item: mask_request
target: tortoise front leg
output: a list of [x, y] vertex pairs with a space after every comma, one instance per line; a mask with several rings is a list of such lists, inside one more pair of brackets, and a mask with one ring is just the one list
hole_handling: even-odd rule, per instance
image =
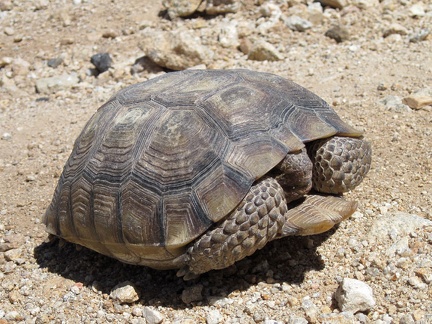
[[226, 218], [221, 222], [217, 224], [200, 237], [195, 242], [187, 251], [186, 266], [179, 270], [177, 276], [184, 276], [185, 280], [191, 279], [202, 273], [215, 269], [223, 269], [252, 254], [257, 250], [262, 248], [269, 241], [275, 238], [281, 231], [285, 221], [285, 215], [287, 212], [287, 206], [283, 190], [274, 178], [266, 178], [251, 187], [250, 191], [234, 211]]

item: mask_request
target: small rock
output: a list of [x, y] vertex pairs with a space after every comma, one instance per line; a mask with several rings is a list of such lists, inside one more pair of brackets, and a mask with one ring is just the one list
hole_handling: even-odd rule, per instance
[[425, 15], [425, 11], [424, 6], [422, 3], [417, 3], [413, 5], [409, 8], [409, 14], [410, 16], [415, 18], [416, 17], [420, 17]]
[[222, 25], [220, 32], [218, 36], [219, 43], [224, 47], [228, 48], [231, 47], [235, 47], [239, 46], [239, 42], [237, 28], [237, 22], [235, 21], [224, 21], [223, 20]]
[[8, 11], [12, 10], [13, 7], [12, 2], [11, 0], [2, 0], [4, 1], [0, 1], [0, 11]]
[[425, 88], [418, 91], [406, 97], [402, 100], [402, 102], [410, 107], [410, 108], [415, 109], [419, 109], [423, 107], [428, 105], [432, 105], [432, 89]]
[[262, 40], [261, 40], [254, 43], [248, 55], [248, 59], [250, 60], [263, 61], [267, 60], [268, 61], [278, 61], [283, 59], [282, 55], [277, 51], [275, 47], [271, 44]]
[[37, 177], [34, 175], [27, 175], [25, 180], [27, 181], [25, 182], [32, 182], [37, 180]]
[[59, 57], [51, 59], [50, 58], [47, 62], [47, 64], [49, 67], [56, 68], [62, 64], [63, 62], [63, 58]]
[[114, 39], [117, 37], [118, 37], [118, 33], [116, 31], [112, 30], [107, 30], [109, 31], [105, 31], [102, 35], [103, 38], [107, 38]]
[[402, 316], [399, 321], [399, 324], [414, 324], [415, 322], [412, 316], [413, 315], [407, 314], [406, 314]]
[[198, 8], [203, 0], [165, 0], [164, 2], [163, 0], [163, 5], [167, 10], [167, 12], [170, 18], [173, 19], [177, 17], [184, 17], [192, 15]]
[[144, 56], [135, 60], [135, 61], [131, 68], [131, 74], [135, 74], [140, 73], [144, 71], [155, 74], [163, 71], [163, 69], [149, 58], [145, 56]]
[[75, 43], [75, 42], [74, 38], [70, 37], [64, 37], [66, 38], [62, 38], [60, 41], [60, 45], [70, 45]]
[[73, 285], [70, 289], [70, 291], [77, 295], [79, 295], [83, 287], [83, 284], [81, 282], [77, 282], [77, 283]]
[[9, 140], [13, 137], [12, 136], [10, 133], [6, 132], [2, 134], [1, 139], [4, 140]]
[[432, 226], [432, 221], [416, 215], [400, 212], [390, 213], [376, 219], [372, 225], [368, 237], [369, 241], [375, 242], [377, 238], [381, 239], [387, 235], [395, 241], [398, 239], [415, 232], [416, 230], [425, 226]]
[[432, 282], [432, 269], [428, 268], [420, 268], [416, 270], [415, 271], [416, 275], [417, 275], [424, 280], [423, 281], [427, 284], [431, 284]]
[[430, 30], [428, 29], [421, 29], [417, 31], [416, 31], [409, 36], [409, 41], [415, 43], [426, 40], [430, 33]]
[[375, 305], [375, 301], [373, 296], [373, 292], [371, 287], [365, 283], [356, 279], [344, 278], [337, 290], [335, 294], [335, 298], [338, 303], [339, 307], [342, 311], [346, 311], [354, 313], [361, 312], [366, 312], [371, 310]]
[[74, 86], [79, 83], [79, 79], [76, 74], [72, 73], [73, 74], [63, 74], [63, 75], [46, 78], [38, 79], [36, 82], [36, 91], [39, 93], [46, 93], [44, 94], [54, 93], [58, 91], [70, 88]]
[[279, 21], [282, 16], [282, 12], [279, 6], [278, 5], [271, 2], [266, 2], [260, 6], [259, 11], [261, 15], [268, 19], [264, 19], [261, 23], [260, 22], [256, 29], [261, 34], [265, 34], [268, 30], [276, 25]]
[[302, 32], [312, 27], [312, 23], [309, 21], [298, 16], [294, 15], [293, 16], [287, 17], [283, 19], [284, 22], [287, 27], [294, 31], [298, 31]]
[[366, 9], [379, 6], [380, 2], [379, 0], [352, 0], [351, 4], [361, 9]]
[[93, 55], [91, 58], [91, 62], [95, 67], [98, 73], [99, 74], [108, 71], [109, 69], [112, 65], [112, 60], [109, 54], [110, 53], [100, 53]]
[[210, 296], [209, 298], [208, 296], [208, 302], [210, 306], [215, 306], [219, 308], [223, 308], [233, 303], [234, 302], [233, 299], [232, 299], [225, 297], [214, 296]]
[[427, 284], [423, 282], [422, 281], [419, 277], [415, 276], [416, 277], [411, 277], [408, 279], [408, 283], [416, 289], [423, 290], [428, 288]]
[[2, 244], [0, 241], [0, 252], [5, 252], [12, 249], [17, 249], [25, 243], [25, 237], [21, 234], [10, 234], [12, 235], [3, 236], [3, 238], [4, 242]]
[[135, 306], [137, 307], [133, 307], [132, 310], [132, 315], [136, 316], [137, 317], [142, 317], [143, 315], [143, 309], [141, 307]]
[[408, 30], [403, 26], [397, 23], [392, 23], [383, 33], [383, 37], [388, 37], [388, 36], [393, 34], [406, 35], [408, 34]]
[[324, 18], [322, 5], [321, 4], [320, 2], [310, 2], [307, 9], [308, 15], [308, 19], [312, 24], [317, 25], [321, 24]]
[[220, 310], [210, 310], [206, 317], [206, 323], [209, 324], [217, 324], [222, 322], [223, 318], [222, 314], [218, 311]]
[[30, 63], [20, 58], [15, 58], [12, 63], [11, 66], [12, 72], [13, 70], [14, 75], [27, 75], [30, 70]]
[[186, 304], [190, 304], [191, 302], [200, 301], [203, 299], [202, 295], [203, 285], [199, 284], [197, 285], [185, 288], [182, 292], [181, 298], [184, 303]]
[[335, 40], [338, 43], [340, 43], [349, 39], [349, 33], [347, 29], [347, 28], [344, 27], [339, 25], [336, 25], [326, 31], [325, 36]]
[[143, 33], [142, 42], [142, 49], [153, 62], [163, 67], [174, 70], [183, 70], [187, 68], [201, 64], [205, 64], [213, 58], [214, 53], [209, 49], [201, 44], [200, 38], [196, 37], [189, 31], [182, 29], [178, 29], [170, 32], [149, 30]]
[[389, 247], [386, 251], [386, 255], [390, 257], [394, 257], [396, 254], [404, 257], [412, 255], [413, 253], [409, 247], [409, 240], [408, 236], [404, 236]]
[[[318, 319], [318, 323], [345, 324], [357, 323], [357, 322], [354, 317], [353, 313], [349, 312], [345, 312], [335, 313], [329, 312], [331, 313], [324, 314], [320, 314], [320, 315]], [[360, 323], [369, 323], [366, 321], [362, 322], [361, 320]], [[366, 318], [367, 320], [367, 315]]]
[[146, 320], [146, 323], [149, 324], [158, 324], [163, 322], [164, 318], [160, 312], [149, 307], [144, 307], [143, 310], [143, 316]]
[[8, 35], [6, 36], [10, 36], [14, 35], [15, 32], [13, 28], [11, 27], [5, 27], [4, 30], [4, 34]]
[[240, 42], [239, 48], [241, 52], [247, 55], [250, 51], [252, 47], [253, 46], [251, 41], [249, 39], [245, 38], [243, 38]]
[[20, 258], [22, 254], [22, 250], [20, 249], [10, 249], [4, 253], [5, 259], [7, 261], [15, 261]]
[[12, 64], [13, 60], [13, 58], [11, 57], [3, 57], [1, 58], [0, 59], [0, 68], [2, 68], [8, 65]]
[[305, 312], [307, 316], [307, 318], [310, 322], [314, 323], [317, 321], [317, 317], [319, 313], [319, 309], [317, 307], [313, 302], [309, 296], [306, 297], [302, 299], [302, 307]]
[[343, 7], [347, 6], [347, 1], [345, 0], [321, 0], [319, 1], [323, 4], [321, 5], [327, 6], [338, 9], [342, 9]]
[[212, 15], [222, 14], [229, 13], [234, 13], [238, 11], [240, 7], [240, 1], [238, 0], [206, 0], [206, 5], [205, 10], [207, 14]]
[[140, 299], [139, 298], [139, 297], [135, 287], [131, 282], [127, 281], [126, 281], [117, 285], [111, 290], [110, 297], [115, 300], [119, 301], [121, 303], [132, 303]]
[[309, 322], [308, 320], [302, 317], [298, 317], [293, 315], [290, 315], [288, 319], [288, 324], [308, 324]]
[[36, 0], [38, 1], [34, 1], [35, 9], [36, 10], [44, 10], [48, 8], [50, 1], [48, 0]]
[[10, 321], [22, 321], [24, 319], [22, 315], [16, 311], [11, 311], [7, 313], [6, 313], [4, 317], [5, 320]]

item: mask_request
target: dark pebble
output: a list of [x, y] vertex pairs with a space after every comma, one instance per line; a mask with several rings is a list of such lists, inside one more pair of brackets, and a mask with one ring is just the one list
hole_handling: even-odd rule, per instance
[[47, 64], [49, 67], [56, 68], [61, 64], [63, 63], [63, 59], [59, 57], [57, 58], [49, 59], [47, 62]]
[[91, 62], [95, 67], [97, 71], [99, 74], [104, 72], [108, 70], [112, 65], [112, 60], [109, 54], [110, 53], [100, 53], [93, 55], [91, 58]]

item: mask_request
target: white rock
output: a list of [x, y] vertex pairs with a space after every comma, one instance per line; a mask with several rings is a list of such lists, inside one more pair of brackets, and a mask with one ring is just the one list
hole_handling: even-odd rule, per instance
[[140, 299], [139, 298], [139, 297], [135, 287], [131, 282], [127, 281], [125, 281], [115, 286], [112, 290], [110, 294], [110, 297], [115, 300], [119, 301], [121, 303], [132, 303]]
[[409, 247], [409, 240], [408, 236], [404, 236], [393, 244], [387, 249], [386, 254], [389, 257], [394, 257], [396, 254], [402, 256], [408, 256], [412, 254], [412, 252], [410, 248]]
[[311, 322], [316, 322], [318, 314], [319, 314], [319, 310], [315, 304], [313, 302], [309, 296], [307, 296], [303, 298], [302, 303], [302, 307], [305, 312], [307, 316], [307, 319]]
[[421, 3], [416, 3], [409, 8], [409, 12], [410, 16], [415, 17], [424, 16], [425, 14], [424, 5]]
[[373, 292], [371, 287], [365, 283], [356, 279], [344, 278], [342, 282], [338, 288], [335, 294], [335, 298], [338, 303], [340, 310], [354, 313], [368, 311], [372, 309], [376, 304], [373, 296]]
[[79, 79], [76, 74], [72, 73], [73, 74], [63, 74], [63, 75], [46, 78], [38, 79], [36, 82], [36, 89], [38, 93], [42, 93], [47, 94], [52, 93], [72, 87], [79, 83]]
[[149, 324], [158, 324], [163, 322], [164, 318], [160, 312], [149, 307], [144, 307], [143, 312], [143, 316], [146, 320], [146, 323]]
[[223, 318], [222, 314], [218, 311], [220, 310], [210, 310], [206, 317], [206, 323], [209, 324], [217, 324], [222, 322]]
[[428, 285], [422, 281], [419, 277], [413, 276], [415, 277], [411, 277], [408, 279], [408, 283], [416, 289], [424, 290], [428, 288]]
[[267, 2], [262, 5], [261, 5], [259, 10], [262, 16], [267, 18], [269, 19], [266, 19], [256, 27], [259, 33], [264, 34], [271, 28], [276, 25], [281, 17], [282, 13], [282, 12], [279, 6], [275, 4], [270, 2]]
[[231, 47], [236, 47], [240, 45], [239, 41], [237, 29], [237, 22], [235, 21], [225, 21], [223, 20], [221, 24], [222, 25], [218, 36], [219, 43], [224, 47], [228, 48]]
[[432, 221], [416, 215], [400, 212], [393, 213], [387, 214], [383, 216], [376, 219], [372, 225], [369, 233], [368, 234], [369, 241], [372, 242], [379, 240], [387, 236], [391, 237], [395, 241], [400, 238], [414, 232], [419, 228], [426, 226], [432, 226]]
[[197, 10], [200, 5], [202, 1], [203, 0], [167, 0], [163, 1], [163, 6], [167, 9], [169, 17], [172, 19], [176, 17], [181, 17], [188, 16], [192, 14]]
[[292, 30], [294, 31], [298, 31], [302, 32], [312, 27], [312, 23], [307, 20], [295, 15], [291, 15], [293, 16], [285, 17], [283, 20], [286, 26]]
[[2, 134], [1, 139], [4, 140], [9, 140], [13, 137], [12, 136], [10, 133], [6, 132]]

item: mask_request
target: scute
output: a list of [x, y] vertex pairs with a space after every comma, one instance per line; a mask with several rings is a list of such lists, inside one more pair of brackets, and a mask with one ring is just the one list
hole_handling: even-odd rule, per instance
[[274, 75], [243, 70], [190, 70], [170, 73], [122, 90], [101, 107], [87, 124], [75, 143], [74, 148], [61, 176], [52, 202], [43, 219], [49, 232], [73, 242], [87, 246], [106, 255], [114, 256], [126, 262], [165, 268], [172, 267], [171, 260], [183, 253], [186, 245], [202, 234], [215, 222], [219, 221], [238, 205], [253, 183], [280, 162], [287, 153], [303, 148], [305, 142], [338, 134], [356, 136], [362, 135], [342, 121], [327, 103], [309, 91], [290, 81]]

